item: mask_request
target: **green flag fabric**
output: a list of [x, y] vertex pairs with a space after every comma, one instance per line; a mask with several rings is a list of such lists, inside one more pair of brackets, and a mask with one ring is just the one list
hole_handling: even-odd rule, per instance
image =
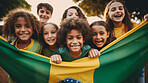
[[140, 73], [145, 64], [148, 59], [148, 21], [144, 21], [139, 25], [131, 30], [121, 37], [117, 39], [105, 47], [100, 51], [102, 55], [98, 58], [92, 59], [88, 58], [88, 57], [73, 61], [74, 62], [63, 62], [60, 64], [56, 64], [50, 61], [50, 58], [34, 53], [29, 51], [23, 50], [18, 49], [6, 42], [4, 38], [0, 36], [0, 66], [2, 66], [17, 83], [57, 83], [62, 80], [66, 78], [73, 78], [78, 80], [84, 83], [132, 83], [134, 80]]

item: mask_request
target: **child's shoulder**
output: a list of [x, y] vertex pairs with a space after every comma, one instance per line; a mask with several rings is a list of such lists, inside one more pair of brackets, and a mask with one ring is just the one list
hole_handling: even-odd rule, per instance
[[133, 24], [133, 28], [135, 28], [138, 24], [139, 23], [132, 22]]
[[92, 48], [88, 45], [83, 45], [83, 48], [87, 49], [85, 48]]
[[31, 45], [29, 49], [27, 50], [29, 50], [36, 53], [40, 53], [42, 45], [41, 47], [41, 44], [39, 43], [40, 42], [34, 39], [33, 40], [32, 38], [31, 42], [30, 46]]

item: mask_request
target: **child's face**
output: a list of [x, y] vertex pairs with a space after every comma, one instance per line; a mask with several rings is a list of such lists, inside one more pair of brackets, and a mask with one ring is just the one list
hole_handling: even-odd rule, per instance
[[56, 27], [51, 24], [46, 24], [48, 25], [45, 25], [43, 29], [43, 33], [44, 41], [50, 46], [51, 46], [55, 45], [56, 41], [57, 33]]
[[31, 23], [30, 25], [30, 21], [28, 22], [25, 21], [24, 17], [18, 17], [18, 18], [14, 25], [15, 33], [16, 35], [20, 40], [25, 41], [30, 40], [33, 33], [33, 29]]
[[84, 42], [82, 33], [78, 30], [74, 29], [71, 30], [71, 31], [67, 33], [66, 42], [68, 49], [69, 47], [69, 52], [72, 53], [80, 53], [81, 52], [81, 48], [82, 48]]
[[93, 43], [98, 47], [104, 47], [102, 46], [106, 43], [108, 36], [109, 38], [109, 32], [107, 32], [105, 27], [100, 25], [94, 25], [93, 27], [92, 25], [92, 30], [93, 34], [92, 39]]
[[77, 10], [73, 8], [69, 8], [71, 9], [68, 9], [66, 18], [79, 18], [79, 16]]
[[125, 15], [125, 11], [123, 5], [119, 2], [113, 2], [110, 6], [108, 14], [110, 18], [113, 22], [122, 22], [123, 18], [124, 20]]
[[52, 15], [51, 16], [51, 12], [45, 7], [41, 7], [43, 8], [39, 9], [38, 13], [37, 13], [40, 19], [40, 22], [45, 23], [50, 19]]

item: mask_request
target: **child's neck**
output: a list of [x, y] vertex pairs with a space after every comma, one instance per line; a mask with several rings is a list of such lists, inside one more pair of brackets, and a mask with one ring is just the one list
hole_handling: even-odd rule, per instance
[[81, 56], [82, 52], [83, 51], [78, 51], [80, 52], [69, 52], [71, 57], [75, 58], [79, 58]]
[[49, 49], [53, 51], [55, 51], [60, 47], [56, 44], [52, 46], [49, 46]]
[[122, 26], [122, 22], [115, 22], [113, 23], [116, 29], [117, 28], [118, 28]]
[[30, 40], [24, 41], [18, 40], [17, 44], [17, 48], [22, 49], [23, 49], [30, 45], [31, 41], [31, 38]]

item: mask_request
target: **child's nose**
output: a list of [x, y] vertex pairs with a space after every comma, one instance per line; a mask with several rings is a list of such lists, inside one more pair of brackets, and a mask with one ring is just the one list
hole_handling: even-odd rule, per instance
[[49, 33], [49, 37], [52, 37], [51, 33]]
[[73, 18], [77, 18], [77, 16], [75, 15], [73, 15]]
[[22, 26], [21, 31], [24, 31], [25, 29], [26, 28]]
[[73, 40], [73, 43], [77, 43], [77, 39], [75, 37]]
[[46, 15], [46, 12], [44, 12], [43, 15]]
[[97, 37], [98, 39], [102, 37], [98, 34]]

